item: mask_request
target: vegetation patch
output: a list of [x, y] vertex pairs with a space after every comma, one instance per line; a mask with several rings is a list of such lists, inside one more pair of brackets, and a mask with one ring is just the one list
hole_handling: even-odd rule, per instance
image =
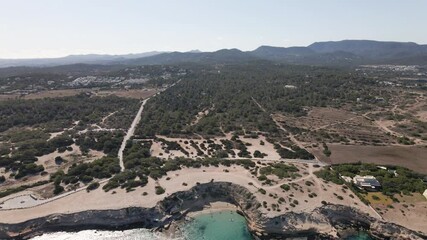
[[265, 175], [275, 175], [281, 179], [286, 178], [294, 178], [300, 175], [296, 172], [299, 172], [298, 168], [292, 165], [280, 163], [273, 163], [275, 164], [270, 164], [270, 166], [263, 167], [259, 170], [260, 174]]

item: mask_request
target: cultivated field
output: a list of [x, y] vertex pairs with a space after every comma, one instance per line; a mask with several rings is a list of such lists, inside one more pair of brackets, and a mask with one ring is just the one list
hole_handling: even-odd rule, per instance
[[333, 164], [358, 162], [369, 163], [374, 163], [382, 165], [396, 165], [406, 167], [417, 172], [427, 174], [427, 147], [411, 146], [365, 146], [343, 145], [335, 145], [328, 145], [332, 153], [330, 157], [328, 158], [318, 150], [317, 153], [321, 160]]

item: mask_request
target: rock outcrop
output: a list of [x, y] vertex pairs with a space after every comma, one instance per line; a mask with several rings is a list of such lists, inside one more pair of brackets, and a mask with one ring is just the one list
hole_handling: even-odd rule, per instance
[[144, 208], [134, 207], [115, 210], [97, 210], [66, 214], [55, 214], [15, 224], [0, 224], [0, 239], [24, 239], [47, 232], [58, 231], [72, 231], [88, 229], [98, 229], [111, 230], [137, 228], [161, 229], [182, 218], [187, 212], [201, 210], [206, 203], [216, 201], [221, 201], [236, 205], [248, 221], [248, 225], [255, 238], [262, 239], [307, 236], [314, 236], [332, 237], [331, 230], [338, 232], [342, 229], [354, 228], [367, 230], [380, 239], [422, 239], [426, 237], [403, 227], [393, 224], [380, 221], [365, 214], [351, 207], [338, 205], [327, 205], [317, 208], [313, 212], [301, 213], [288, 212], [278, 217], [268, 218], [260, 211], [261, 205], [250, 191], [241, 186], [225, 182], [212, 182], [198, 185], [187, 191], [178, 192], [167, 197], [153, 208]]

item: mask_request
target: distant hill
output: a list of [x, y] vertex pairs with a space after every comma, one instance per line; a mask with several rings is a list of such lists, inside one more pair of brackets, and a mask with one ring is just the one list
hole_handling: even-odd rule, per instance
[[179, 52], [165, 53], [149, 57], [131, 60], [126, 61], [125, 64], [134, 65], [142, 65], [165, 64], [195, 63], [206, 64], [215, 64], [238, 63], [245, 63], [243, 62], [262, 60], [248, 52], [244, 52], [237, 49], [224, 49], [213, 52]]
[[9, 67], [25, 66], [34, 67], [46, 67], [62, 65], [79, 64], [102, 64], [106, 65], [110, 64], [117, 63], [131, 59], [135, 59], [157, 55], [163, 53], [154, 51], [150, 52], [136, 54], [114, 55], [101, 55], [97, 54], [79, 55], [72, 55], [64, 57], [58, 58], [27, 59], [0, 59], [0, 68]]
[[344, 66], [353, 66], [363, 64], [398, 64], [427, 65], [427, 45], [421, 45], [409, 42], [385, 42], [366, 40], [345, 40], [333, 42], [317, 42], [312, 44], [307, 47], [290, 47], [286, 48], [282, 47], [262, 46], [252, 51], [241, 51], [237, 49], [224, 49], [213, 52], [203, 52], [196, 50], [185, 52], [152, 52], [139, 54], [117, 55], [73, 55], [62, 58], [44, 59], [24, 59], [14, 60], [0, 59], [0, 67], [23, 66], [42, 67], [75, 64], [116, 65], [143, 65], [166, 64], [198, 63], [201, 64], [219, 64], [242, 63], [257, 61], [268, 61], [292, 64], [309, 65]]
[[128, 64], [173, 64], [189, 62], [206, 63], [243, 63], [249, 61], [263, 60], [293, 64], [310, 65], [347, 66], [366, 64], [412, 64], [427, 65], [427, 45], [419, 45], [415, 43], [384, 42], [365, 40], [345, 40], [336, 42], [320, 42], [314, 43], [307, 47], [292, 47], [286, 48], [282, 47], [262, 46], [252, 51], [243, 52], [236, 49], [225, 49], [214, 52], [188, 52], [184, 53], [178, 52], [166, 53], [144, 58], [125, 61]]
[[281, 47], [261, 46], [250, 53], [257, 57], [272, 60], [285, 60], [283, 59], [291, 60], [300, 59], [308, 56], [312, 56], [316, 54], [316, 52], [306, 47], [293, 47], [285, 48]]
[[344, 41], [332, 42], [316, 42], [307, 47], [319, 53], [332, 53], [340, 51], [345, 52], [351, 53], [363, 57], [373, 59], [377, 59], [398, 58], [422, 55], [427, 54], [427, 45], [419, 45], [415, 43], [411, 42], [383, 42], [367, 40], [342, 40]]

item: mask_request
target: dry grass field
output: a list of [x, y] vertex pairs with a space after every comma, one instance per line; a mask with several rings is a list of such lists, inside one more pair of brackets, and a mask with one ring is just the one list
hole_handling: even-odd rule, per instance
[[[381, 215], [385, 220], [399, 224], [415, 230], [425, 232], [426, 230], [425, 226], [426, 222], [427, 210], [427, 199], [419, 193], [413, 193], [412, 196], [406, 196], [394, 195], [400, 201], [397, 203], [377, 204], [373, 203], [372, 205]], [[379, 193], [374, 193], [377, 195]]]
[[122, 89], [119, 89], [115, 90], [107, 90], [97, 91], [96, 94], [98, 96], [102, 96], [115, 95], [119, 97], [133, 98], [138, 99], [144, 99], [152, 96], [158, 92], [158, 90], [156, 89], [134, 89], [126, 90]]
[[317, 143], [322, 142], [333, 143], [366, 144], [387, 144], [396, 143], [396, 139], [388, 134], [374, 123], [368, 119], [361, 115], [358, 115], [349, 111], [341, 109], [325, 108], [313, 108], [308, 112], [307, 116], [298, 117], [282, 115], [278, 120], [289, 128], [299, 128], [301, 132], [296, 137], [299, 141], [307, 143]]
[[62, 90], [52, 90], [42, 91], [25, 95], [15, 94], [0, 94], [0, 101], [2, 100], [19, 99], [36, 99], [49, 98], [64, 97], [77, 95], [81, 93], [91, 91], [88, 89], [66, 89]]
[[427, 148], [418, 146], [366, 146], [344, 145], [328, 145], [332, 153], [328, 159], [320, 150], [315, 151], [316, 156], [320, 156], [320, 160], [333, 164], [358, 162], [373, 163], [384, 165], [397, 165], [405, 167], [418, 172], [427, 174]]
[[389, 197], [380, 192], [370, 192], [365, 195], [364, 194], [364, 198], [370, 202], [372, 204], [377, 204], [388, 205], [393, 203], [392, 199]]
[[156, 89], [133, 89], [127, 90], [123, 89], [101, 90], [95, 90], [87, 88], [86, 89], [72, 89], [54, 90], [50, 90], [42, 91], [25, 95], [15, 94], [0, 94], [0, 101], [15, 99], [25, 99], [23, 100], [35, 99], [52, 98], [73, 96], [77, 95], [81, 93], [89, 92], [93, 93], [98, 96], [104, 96], [115, 95], [121, 97], [140, 99], [144, 99], [154, 95], [159, 91]]

